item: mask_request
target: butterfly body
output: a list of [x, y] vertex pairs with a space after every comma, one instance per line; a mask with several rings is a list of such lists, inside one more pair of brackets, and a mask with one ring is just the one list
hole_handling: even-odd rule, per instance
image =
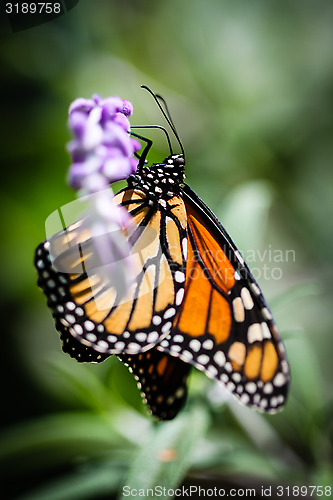
[[[116, 195], [117, 202], [125, 207], [133, 217], [135, 228], [129, 236], [136, 258], [135, 278], [124, 300], [117, 302], [117, 292], [101, 271], [92, 266], [89, 274], [89, 262], [92, 252], [89, 235], [82, 235], [79, 224], [71, 226], [38, 247], [36, 254], [36, 265], [39, 272], [39, 285], [46, 295], [64, 345], [63, 349], [78, 360], [100, 362], [115, 353], [133, 372], [146, 402], [154, 415], [163, 420], [173, 418], [184, 404], [187, 392], [186, 383], [191, 366], [203, 371], [207, 376], [218, 380], [243, 403], [262, 411], [275, 412], [285, 403], [289, 381], [289, 367], [282, 342], [271, 314], [259, 287], [229, 235], [212, 212], [184, 182], [184, 155], [171, 155], [161, 163], [139, 168], [137, 174], [128, 177], [128, 186]], [[54, 266], [55, 260], [66, 261], [71, 269], [60, 273]], [[56, 249], [57, 259], [52, 259], [50, 247]], [[81, 250], [79, 257], [75, 250], [78, 246]]]
[[[134, 174], [129, 177], [127, 181], [129, 187], [142, 189], [149, 197], [149, 205], [170, 199], [174, 196], [179, 195], [184, 178], [184, 167], [185, 163], [183, 155], [170, 155], [161, 163], [139, 169], [137, 174]], [[163, 202], [161, 206], [165, 205]]]

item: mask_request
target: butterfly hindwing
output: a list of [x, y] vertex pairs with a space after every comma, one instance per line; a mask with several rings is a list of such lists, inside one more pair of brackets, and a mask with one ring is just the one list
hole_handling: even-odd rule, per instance
[[173, 419], [184, 405], [187, 397], [187, 381], [189, 373], [191, 369], [191, 365], [180, 360], [180, 359], [159, 351], [155, 347], [147, 352], [141, 353], [135, 356], [125, 355], [118, 355], [119, 359], [125, 363], [133, 374], [136, 379], [145, 402], [148, 406], [154, 416], [161, 420], [168, 420]]
[[228, 389], [246, 405], [253, 406], [260, 410], [274, 412], [285, 402], [289, 379], [289, 368], [283, 345], [270, 312], [258, 286], [231, 239], [216, 218], [197, 196], [186, 186], [183, 193], [187, 213], [188, 227], [188, 258], [184, 299], [175, 318], [172, 333], [158, 345], [158, 349], [177, 357], [203, 371], [210, 377], [222, 381]]
[[103, 355], [122, 353], [135, 354], [149, 349], [169, 333], [180, 299], [183, 295], [186, 264], [186, 253], [182, 243], [186, 238], [186, 217], [184, 204], [181, 198], [176, 196], [168, 200], [163, 207], [152, 205], [143, 190], [127, 188], [116, 195], [116, 201], [126, 207], [133, 217], [134, 227], [129, 238], [133, 246], [134, 271], [131, 285], [120, 301], [118, 291], [98, 263], [91, 236], [83, 218], [43, 243], [37, 248], [35, 261], [39, 274], [38, 283], [46, 295], [58, 329], [63, 336], [67, 336], [68, 332], [81, 343]]

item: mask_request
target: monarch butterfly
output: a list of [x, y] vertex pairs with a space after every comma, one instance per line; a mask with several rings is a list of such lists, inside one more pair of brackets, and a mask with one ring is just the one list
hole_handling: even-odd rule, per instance
[[[128, 236], [140, 256], [133, 284], [121, 301], [117, 300], [117, 292], [108, 276], [97, 272], [88, 276], [86, 270], [93, 255], [91, 237], [84, 227], [82, 219], [40, 244], [36, 251], [35, 264], [39, 274], [38, 284], [45, 293], [63, 343], [63, 350], [80, 362], [100, 362], [115, 353], [133, 372], [144, 399], [153, 415], [162, 420], [172, 419], [184, 405], [187, 394], [186, 380], [193, 365], [209, 377], [221, 381], [230, 392], [244, 404], [259, 410], [274, 413], [285, 404], [290, 376], [285, 349], [269, 309], [257, 283], [229, 235], [212, 212], [184, 181], [185, 154], [182, 145], [164, 100], [147, 88], [154, 98], [180, 145], [181, 154], [173, 154], [169, 139], [170, 155], [160, 163], [145, 167], [146, 157], [152, 142], [134, 134], [148, 143], [141, 156], [137, 172], [127, 179], [128, 185], [115, 196], [117, 203], [126, 208], [133, 218], [136, 229]], [[147, 244], [148, 231], [155, 232], [158, 236]], [[62, 272], [61, 267], [65, 262], [71, 272]], [[57, 257], [56, 261], [50, 257], [55, 250]]]

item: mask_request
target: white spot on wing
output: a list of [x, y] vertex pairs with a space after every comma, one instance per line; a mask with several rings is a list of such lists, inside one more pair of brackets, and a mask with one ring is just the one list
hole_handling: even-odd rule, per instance
[[136, 339], [140, 342], [144, 342], [146, 340], [147, 336], [148, 335], [144, 332], [140, 332], [135, 335]]
[[168, 322], [166, 323], [165, 323], [161, 329], [162, 333], [166, 333], [167, 332], [171, 329], [172, 325], [172, 322]]
[[97, 342], [97, 345], [101, 350], [106, 351], [108, 348], [109, 347], [107, 342], [106, 342], [102, 340], [101, 340]]
[[180, 357], [183, 361], [187, 362], [191, 360], [192, 360], [193, 356], [193, 354], [186, 350], [181, 353]]
[[182, 242], [183, 256], [186, 261], [187, 255], [187, 249], [188, 245], [187, 238], [183, 238]]
[[86, 330], [88, 331], [92, 331], [94, 328], [95, 327], [93, 322], [89, 320], [85, 321], [84, 325]]
[[223, 352], [221, 351], [217, 351], [214, 356], [214, 360], [218, 366], [223, 366], [225, 364], [226, 360], [226, 358]]
[[156, 316], [153, 317], [152, 322], [155, 325], [159, 325], [162, 321], [161, 317], [160, 317], [156, 315]]
[[125, 343], [121, 341], [119, 341], [115, 343], [114, 347], [118, 350], [122, 351], [124, 349], [125, 345]]
[[245, 318], [245, 314], [243, 306], [242, 299], [239, 297], [238, 297], [234, 299], [232, 303], [234, 315], [235, 320], [238, 322], [243, 322]]
[[134, 342], [132, 342], [128, 344], [127, 348], [129, 353], [133, 354], [137, 353], [140, 349], [140, 345]]
[[260, 291], [259, 287], [254, 283], [251, 283], [251, 287], [254, 293], [258, 296], [259, 296], [261, 292]]
[[282, 360], [281, 365], [281, 366], [283, 373], [288, 374], [289, 372], [289, 366], [287, 361], [286, 360]]
[[201, 344], [199, 340], [195, 339], [194, 339], [190, 341], [189, 345], [191, 349], [195, 352], [198, 352], [200, 350], [201, 346]]
[[250, 343], [252, 343], [256, 341], [262, 341], [263, 337], [261, 326], [259, 323], [253, 323], [248, 329], [247, 336], [249, 344]]
[[65, 316], [66, 320], [70, 323], [75, 323], [75, 321], [76, 321], [74, 316], [70, 314], [66, 314]]
[[236, 272], [235, 270], [234, 275], [235, 280], [238, 280], [238, 282], [241, 278], [240, 274], [239, 274], [237, 270]]
[[262, 314], [264, 318], [268, 320], [272, 320], [272, 316], [269, 310], [265, 307], [262, 310]]
[[178, 307], [181, 303], [182, 303], [184, 295], [184, 288], [181, 289], [177, 292], [175, 302]]
[[178, 334], [174, 336], [173, 339], [174, 342], [182, 342], [184, 341], [184, 337], [182, 335]]
[[251, 310], [254, 306], [254, 303], [250, 293], [248, 289], [244, 287], [243, 287], [241, 291], [241, 295], [244, 305], [244, 306], [247, 310]]
[[264, 323], [261, 323], [263, 334], [263, 338], [270, 339], [271, 337], [271, 333], [268, 326], [266, 322], [262, 322]]
[[210, 359], [208, 355], [204, 354], [202, 354], [198, 356], [197, 361], [199, 363], [204, 365], [208, 363]]
[[286, 378], [284, 374], [280, 372], [275, 377], [273, 381], [273, 384], [278, 387], [279, 387], [283, 386], [286, 382]]
[[202, 347], [207, 350], [209, 350], [213, 349], [214, 345], [213, 341], [210, 339], [208, 339], [203, 342]]
[[229, 361], [225, 363], [224, 367], [226, 371], [231, 372], [233, 371], [233, 369], [232, 365]]
[[185, 280], [185, 275], [184, 273], [180, 271], [176, 271], [175, 274], [175, 278], [176, 282], [181, 283], [183, 283]]
[[278, 401], [277, 397], [272, 397], [270, 401], [270, 405], [273, 407], [276, 407], [278, 405]]
[[237, 383], [240, 382], [241, 378], [241, 374], [237, 372], [236, 372], [232, 375], [232, 379]]
[[97, 339], [96, 335], [92, 333], [90, 333], [86, 335], [86, 339], [91, 342], [95, 342]]
[[268, 406], [268, 402], [267, 399], [262, 399], [260, 402], [260, 407], [265, 408]]
[[154, 331], [152, 332], [150, 332], [147, 339], [148, 343], [152, 343], [157, 341], [159, 337], [159, 336], [158, 332]]
[[75, 334], [81, 335], [83, 333], [83, 329], [81, 325], [77, 324], [75, 325], [74, 326], [74, 331], [77, 333]]
[[245, 387], [246, 391], [250, 394], [254, 394], [256, 391], [256, 384], [253, 382], [248, 382]]
[[230, 381], [231, 382], [228, 382], [226, 386], [229, 391], [233, 392], [235, 390], [235, 386], [236, 387], [234, 383]]
[[241, 400], [243, 404], [248, 404], [250, 400], [250, 398], [248, 394], [244, 393], [240, 398], [240, 400]]
[[109, 342], [113, 343], [117, 342], [118, 339], [119, 338], [113, 335], [108, 335], [107, 339], [108, 339]]
[[175, 315], [176, 311], [174, 308], [171, 308], [167, 310], [164, 314], [164, 319], [167, 319], [173, 317]]
[[245, 262], [244, 259], [238, 250], [235, 253], [235, 255], [238, 260], [241, 264], [242, 265], [244, 265]]
[[209, 365], [206, 372], [208, 376], [210, 376], [215, 377], [218, 373], [218, 371], [216, 367], [212, 365]]
[[264, 385], [263, 392], [266, 394], [271, 394], [273, 392], [273, 388], [274, 389], [272, 384], [268, 382]]

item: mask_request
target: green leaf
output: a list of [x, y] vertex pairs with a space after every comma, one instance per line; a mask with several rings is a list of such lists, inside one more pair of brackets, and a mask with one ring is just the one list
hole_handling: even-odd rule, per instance
[[103, 384], [96, 374], [92, 370], [93, 367], [73, 362], [63, 356], [60, 358], [54, 358], [49, 361], [50, 369], [48, 373], [52, 376], [52, 380], [58, 381], [49, 386], [63, 398], [83, 404], [87, 409], [91, 409], [99, 411], [103, 411], [112, 407], [112, 395]]
[[44, 486], [37, 489], [19, 498], [18, 500], [80, 500], [95, 498], [96, 495], [111, 494], [117, 490], [123, 471], [123, 469], [113, 462], [106, 462], [92, 467], [81, 467], [75, 473], [48, 483]]
[[98, 415], [79, 412], [56, 414], [44, 417], [13, 427], [0, 437], [0, 461], [10, 468], [14, 463], [16, 470], [22, 468], [22, 470], [32, 469], [37, 467], [43, 468], [63, 463], [67, 460], [83, 455], [90, 457], [112, 449], [117, 446], [124, 446], [124, 440], [111, 424], [111, 420], [105, 415]]
[[290, 339], [288, 342], [288, 356], [292, 372], [293, 393], [306, 412], [309, 417], [321, 409], [323, 404], [324, 399], [323, 395], [324, 383], [321, 371], [320, 363], [308, 337], [304, 335], [296, 339]]
[[[170, 422], [159, 423], [151, 434], [150, 438], [141, 449], [134, 460], [124, 483], [128, 488], [137, 490], [150, 488], [154, 489], [157, 486], [161, 486], [167, 490], [175, 488], [181, 481], [192, 462], [192, 455], [197, 445], [201, 438], [205, 433], [209, 424], [208, 410], [198, 406], [194, 406], [179, 416], [174, 420]], [[124, 489], [120, 498], [126, 498]]]

